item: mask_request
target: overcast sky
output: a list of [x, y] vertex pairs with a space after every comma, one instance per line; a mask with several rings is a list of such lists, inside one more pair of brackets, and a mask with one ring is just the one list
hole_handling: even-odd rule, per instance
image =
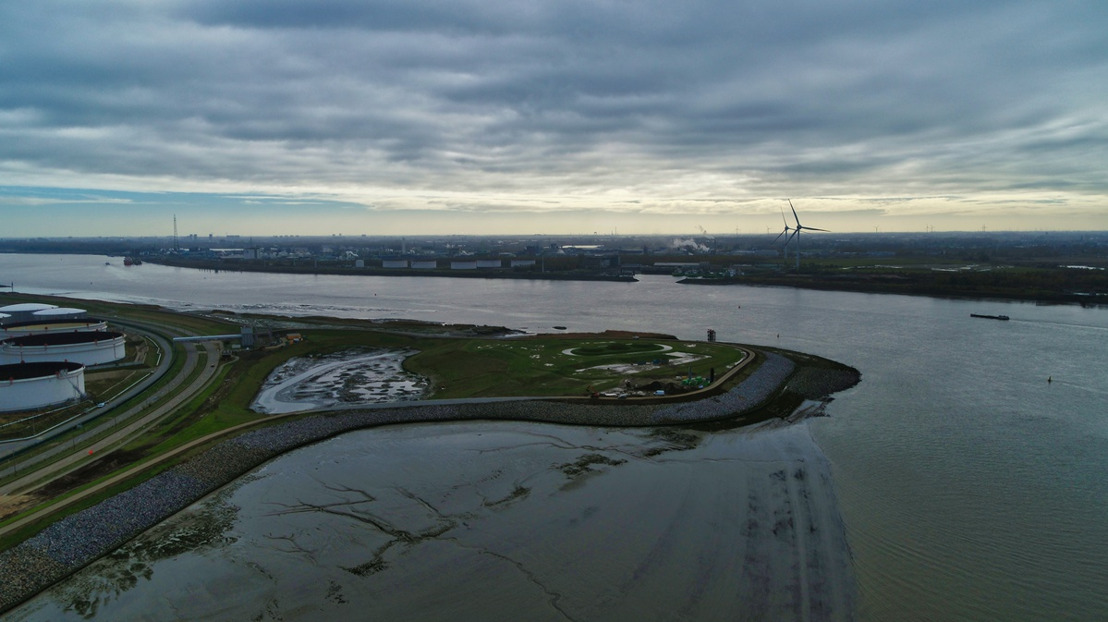
[[32, 0], [0, 2], [0, 237], [51, 235], [169, 235], [176, 213], [182, 234], [580, 233], [777, 232], [790, 197], [806, 225], [842, 231], [1056, 229], [1108, 229], [1108, 9], [1103, 0], [763, 0], [560, 0], [175, 0], [89, 1]]

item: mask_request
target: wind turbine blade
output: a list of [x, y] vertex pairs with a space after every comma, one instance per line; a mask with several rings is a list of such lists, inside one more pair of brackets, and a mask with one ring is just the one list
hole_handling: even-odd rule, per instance
[[796, 211], [791, 202], [791, 198], [788, 201], [796, 222], [798, 227], [800, 227], [800, 225], [798, 217]]
[[819, 228], [809, 227], [806, 226], [802, 228], [805, 230], [818, 231], [825, 232], [829, 232], [829, 230], [821, 229]]
[[799, 244], [799, 239], [800, 229], [794, 229], [792, 235], [790, 235], [786, 242], [786, 247], [795, 237], [797, 240], [797, 244]]
[[785, 226], [786, 232], [789, 228], [789, 226], [783, 212], [783, 207], [782, 209], [779, 205], [779, 210], [781, 214], [783, 222]]
[[777, 237], [776, 236], [772, 243], [775, 244], [781, 237], [786, 234], [788, 230], [780, 232]]

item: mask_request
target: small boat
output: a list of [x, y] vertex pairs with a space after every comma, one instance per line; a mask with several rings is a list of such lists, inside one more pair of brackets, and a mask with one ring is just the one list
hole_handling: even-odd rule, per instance
[[567, 328], [566, 326], [562, 326], [558, 325], [559, 326], [553, 326], [554, 329], [559, 330], [566, 330]]
[[971, 313], [970, 316], [975, 318], [979, 318], [999, 320], [1006, 321], [1010, 319], [1008, 315], [995, 315], [979, 314]]

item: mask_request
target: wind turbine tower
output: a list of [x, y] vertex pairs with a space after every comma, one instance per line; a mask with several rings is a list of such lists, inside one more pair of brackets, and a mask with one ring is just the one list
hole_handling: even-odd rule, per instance
[[[796, 225], [793, 229], [793, 233], [786, 241], [786, 249], [789, 240], [796, 238], [796, 270], [799, 271], [800, 257], [800, 235], [803, 230], [828, 232], [828, 230], [812, 227], [807, 227], [801, 224], [796, 211], [792, 204], [790, 199], [788, 201], [793, 214]], [[788, 227], [786, 221], [786, 228]]]
[[787, 254], [789, 241], [791, 240], [791, 236], [789, 236], [789, 232], [793, 230], [788, 224], [782, 209], [779, 208], [784, 224], [784, 229], [774, 240], [775, 244], [782, 236], [786, 237], [784, 248], [784, 258], [787, 265]]
[[179, 242], [178, 235], [177, 218], [174, 213], [173, 220], [173, 236], [174, 248], [175, 252], [179, 252]]

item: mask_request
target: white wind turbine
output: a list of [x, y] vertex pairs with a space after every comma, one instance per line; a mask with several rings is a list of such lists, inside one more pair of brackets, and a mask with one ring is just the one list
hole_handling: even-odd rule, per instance
[[779, 208], [784, 224], [784, 230], [773, 240], [774, 245], [782, 236], [786, 236], [786, 239], [784, 247], [784, 258], [787, 265], [787, 258], [788, 244], [791, 238], [788, 233], [794, 229], [789, 226], [783, 212], [783, 209]]
[[[795, 209], [789, 199], [788, 201], [793, 214], [796, 225], [793, 229], [793, 233], [786, 239], [786, 253], [788, 242], [795, 238], [796, 240], [796, 269], [799, 270], [800, 256], [800, 235], [803, 230], [828, 232], [828, 230], [812, 227], [806, 227], [800, 223]], [[787, 220], [786, 222], [786, 232], [788, 229]], [[786, 258], [787, 261], [787, 253]]]

